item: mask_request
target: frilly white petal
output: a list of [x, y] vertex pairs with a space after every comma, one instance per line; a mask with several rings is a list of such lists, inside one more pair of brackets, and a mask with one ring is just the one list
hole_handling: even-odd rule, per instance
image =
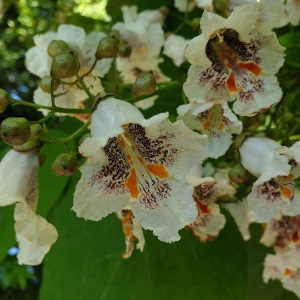
[[193, 1], [185, 0], [176, 0], [174, 1], [174, 5], [179, 11], [183, 12], [190, 11], [195, 7], [195, 3]]

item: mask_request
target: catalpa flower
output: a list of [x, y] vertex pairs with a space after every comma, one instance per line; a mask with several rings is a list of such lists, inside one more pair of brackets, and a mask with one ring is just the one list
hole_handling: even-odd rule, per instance
[[295, 260], [291, 255], [285, 254], [278, 254], [274, 255], [268, 254], [266, 257], [264, 264], [263, 279], [266, 284], [271, 279], [277, 279], [281, 281], [284, 288], [295, 293], [300, 298], [300, 272], [299, 261]]
[[245, 198], [241, 201], [239, 201], [222, 204], [222, 208], [223, 206], [231, 215], [235, 221], [238, 228], [244, 240], [246, 241], [250, 239], [249, 226], [250, 224], [254, 222], [254, 221], [249, 214], [248, 209], [247, 199]]
[[186, 177], [195, 163], [200, 163], [207, 155], [207, 138], [191, 131], [180, 120], [172, 124], [167, 120], [168, 114], [160, 114], [146, 120], [137, 108], [126, 102], [112, 98], [101, 102], [93, 113], [91, 121], [91, 138], [87, 138], [79, 148], [80, 153], [87, 158], [86, 163], [80, 168], [82, 176], [76, 187], [73, 209], [79, 217], [97, 221], [109, 214], [130, 207], [136, 219], [144, 229], [153, 230], [160, 240], [167, 242], [172, 242], [181, 239], [177, 231], [196, 220], [197, 209], [192, 197], [193, 189], [191, 185], [187, 183]]
[[163, 54], [164, 54], [172, 59], [175, 65], [178, 67], [186, 60], [184, 56], [184, 51], [189, 41], [185, 39], [181, 36], [173, 34], [170, 34], [165, 41]]
[[142, 252], [144, 247], [145, 241], [142, 229], [140, 225], [136, 220], [134, 216], [132, 211], [124, 209], [119, 212], [117, 212], [117, 215], [122, 222], [123, 229], [125, 237], [126, 249], [126, 250], [123, 254], [124, 259], [125, 258], [129, 258], [131, 255], [134, 249], [134, 240], [138, 240], [136, 247]]
[[[34, 38], [35, 46], [28, 50], [26, 54], [26, 65], [28, 70], [41, 78], [45, 76], [49, 76], [52, 62], [52, 58], [48, 54], [47, 50], [50, 43], [54, 40], [61, 40], [67, 43], [72, 50], [76, 53], [80, 62], [81, 68], [78, 74], [82, 75], [90, 70], [95, 60], [95, 54], [99, 41], [106, 36], [104, 33], [98, 32], [94, 32], [87, 35], [82, 28], [71, 25], [60, 25], [57, 32], [51, 32], [41, 35], [36, 35]], [[77, 103], [81, 103], [87, 98], [86, 93], [75, 85], [60, 84], [56, 91], [57, 94], [67, 92], [66, 94], [56, 98], [55, 100], [57, 106], [67, 108], [76, 108]], [[98, 61], [90, 76], [86, 76], [84, 79], [85, 84], [90, 88], [91, 93], [95, 93], [103, 90], [100, 79], [97, 77], [103, 77], [109, 70], [111, 65], [112, 59], [103, 59]], [[51, 97], [49, 93], [45, 93], [40, 87], [34, 92], [34, 102], [42, 105], [51, 106]], [[67, 82], [72, 82], [76, 80], [76, 77], [64, 79]], [[46, 111], [41, 111], [45, 114], [46, 114]]]
[[300, 142], [295, 143], [291, 148], [282, 147], [276, 141], [261, 137], [253, 137], [246, 140], [240, 149], [241, 158], [241, 162], [245, 169], [255, 176], [260, 178], [254, 183], [251, 193], [248, 196], [249, 211], [256, 221], [263, 223], [280, 214], [291, 216], [300, 215], [300, 198], [299, 191], [295, 190], [294, 184], [294, 180], [300, 176], [299, 171], [299, 165], [300, 160], [299, 153]]
[[225, 19], [219, 16], [205, 11], [202, 16], [201, 23], [202, 34], [191, 40], [185, 51], [185, 56], [192, 65], [189, 70], [187, 82], [182, 86], [190, 102], [197, 102], [201, 104], [214, 100], [234, 101], [233, 110], [236, 114], [251, 116], [268, 109], [280, 101], [282, 94], [275, 74], [283, 64], [283, 47], [281, 47], [274, 32], [264, 36], [258, 29], [256, 23], [259, 16], [259, 12], [255, 5], [245, 5], [235, 8], [229, 18]]
[[242, 132], [242, 124], [234, 114], [233, 114], [225, 101], [220, 100], [220, 101], [209, 102], [202, 104], [193, 103], [180, 106], [177, 110], [179, 116], [178, 119], [183, 120], [186, 126], [193, 130], [197, 130], [208, 136], [209, 157], [214, 158], [218, 158], [226, 152], [231, 144], [232, 134], [238, 134]]
[[15, 213], [14, 211], [16, 238], [19, 244], [19, 249], [18, 258], [19, 264], [36, 265], [40, 264], [53, 243], [55, 243], [58, 235], [56, 229], [43, 218], [35, 214], [38, 198], [38, 182], [37, 180], [39, 164], [38, 152], [37, 148], [26, 152], [19, 152], [14, 150], [10, 150], [1, 161], [0, 166], [0, 206], [4, 206], [16, 204]]
[[208, 10], [208, 11], [212, 11], [213, 7], [212, 6], [212, 0], [176, 0], [174, 1], [174, 5], [179, 11], [183, 12], [190, 11], [195, 7], [197, 7]]
[[[163, 60], [159, 56], [161, 49], [164, 44], [164, 33], [162, 27], [162, 23], [165, 17], [159, 10], [147, 10], [137, 15], [137, 6], [132, 6], [130, 7], [124, 6], [122, 8], [124, 23], [118, 22], [112, 27], [120, 33], [120, 37], [130, 45], [132, 50], [130, 57], [127, 58], [117, 57], [117, 68], [120, 73], [122, 78], [125, 83], [134, 83], [138, 75], [144, 72], [152, 71], [155, 77], [157, 82], [163, 82], [171, 80], [163, 74], [158, 66]], [[153, 97], [138, 102], [134, 105], [142, 109], [147, 109], [153, 105], [157, 97]]]
[[216, 202], [224, 197], [232, 197], [236, 192], [236, 191], [227, 180], [221, 179], [217, 180], [211, 177], [202, 178], [202, 173], [201, 166], [196, 165], [187, 178], [190, 183], [193, 184], [194, 188], [193, 196], [194, 200], [197, 205], [198, 213], [196, 220], [187, 227], [201, 243], [202, 242], [213, 240], [217, 237], [221, 229], [223, 229], [226, 221], [225, 216], [220, 213], [220, 207]]

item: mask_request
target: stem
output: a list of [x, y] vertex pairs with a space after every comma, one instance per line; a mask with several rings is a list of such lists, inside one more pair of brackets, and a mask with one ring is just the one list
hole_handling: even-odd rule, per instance
[[56, 80], [52, 78], [51, 81], [51, 98], [52, 110], [54, 111], [56, 107], [55, 103], [54, 88], [54, 80]]
[[295, 140], [300, 139], [300, 135], [293, 135], [295, 136], [291, 136], [290, 135], [289, 140]]
[[77, 74], [76, 77], [77, 77], [77, 81], [79, 82], [81, 86], [88, 96], [89, 100], [88, 98], [88, 107], [91, 107], [93, 103], [94, 99], [94, 97], [91, 93], [89, 89], [84, 82], [83, 78], [81, 77]]
[[47, 142], [54, 143], [60, 143], [64, 144], [68, 143], [74, 139], [82, 133], [87, 129], [91, 122], [91, 120], [88, 120], [85, 124], [72, 134], [66, 138], [61, 138], [49, 137], [50, 139], [51, 140]]
[[30, 122], [30, 123], [35, 124], [45, 123], [46, 121], [52, 117], [55, 113], [54, 111], [51, 111], [48, 115], [41, 119], [37, 121]]
[[190, 26], [192, 26], [192, 22], [188, 21], [187, 19], [183, 18], [175, 13], [171, 12], [170, 11], [170, 15], [172, 15], [181, 21]]
[[19, 100], [15, 99], [10, 96], [9, 95], [10, 102], [12, 102], [18, 105], [22, 105], [32, 107], [38, 109], [43, 109], [51, 111], [64, 113], [71, 114], [90, 114], [92, 113], [90, 108], [82, 109], [73, 109], [57, 107], [56, 106], [54, 110], [51, 108], [53, 107], [41, 105], [29, 102], [23, 100]]

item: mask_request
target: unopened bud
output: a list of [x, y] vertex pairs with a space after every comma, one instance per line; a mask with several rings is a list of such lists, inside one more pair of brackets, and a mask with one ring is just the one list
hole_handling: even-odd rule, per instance
[[[51, 93], [51, 80], [52, 80], [51, 76], [45, 76], [41, 79], [40, 84], [40, 86], [42, 90], [46, 93]], [[54, 80], [53, 87], [53, 91], [55, 91], [58, 87], [58, 83], [55, 81]]]
[[98, 45], [95, 55], [96, 59], [99, 60], [105, 58], [113, 58], [117, 57], [118, 53], [118, 46], [115, 37], [111, 37], [109, 36], [101, 39]]
[[248, 171], [239, 163], [238, 163], [229, 171], [228, 175], [230, 179], [231, 180], [236, 183], [242, 183], [246, 182], [249, 178], [250, 175]]
[[119, 43], [120, 38], [120, 34], [119, 31], [115, 30], [111, 30], [110, 34], [109, 35], [110, 37], [114, 37], [117, 43], [118, 41]]
[[79, 147], [86, 139], [91, 137], [91, 134], [89, 133], [87, 133], [83, 135], [79, 141]]
[[246, 134], [242, 133], [238, 135], [237, 136], [234, 141], [234, 144], [237, 149], [241, 149], [240, 148], [242, 145], [246, 137]]
[[9, 103], [9, 95], [5, 90], [1, 89], [0, 90], [0, 113], [3, 113], [6, 109]]
[[119, 55], [124, 58], [130, 57], [132, 49], [130, 45], [125, 41], [124, 40], [120, 40], [119, 43]]
[[30, 126], [28, 120], [24, 118], [18, 118], [13, 117], [5, 119], [1, 124], [0, 127], [0, 135], [3, 141], [4, 142], [10, 145], [15, 146], [21, 145], [25, 143], [29, 140], [31, 132]]
[[192, 25], [191, 25], [194, 30], [196, 31], [200, 31], [200, 21], [201, 19], [197, 17], [192, 20]]
[[160, 13], [164, 16], [165, 19], [167, 17], [169, 13], [169, 9], [166, 7], [162, 7], [159, 9]]
[[69, 52], [64, 52], [60, 53], [54, 57], [51, 68], [50, 74], [52, 78], [68, 78], [72, 77], [76, 75], [80, 69], [80, 63], [77, 57], [73, 51], [67, 51]]
[[148, 72], [146, 72], [139, 75], [136, 80], [132, 88], [132, 95], [134, 99], [135, 99], [141, 96], [144, 96], [152, 94], [155, 91], [156, 87], [156, 80], [154, 76], [152, 71]]
[[56, 175], [61, 177], [65, 177], [73, 175], [76, 171], [78, 167], [78, 161], [75, 155], [68, 153], [63, 153], [56, 157], [56, 158], [52, 166], [52, 170]]
[[95, 97], [92, 107], [92, 112], [94, 112], [97, 108], [100, 102], [112, 97], [114, 97], [114, 94], [102, 92], [98, 93]]
[[53, 40], [49, 45], [47, 51], [49, 56], [53, 58], [58, 54], [62, 52], [66, 52], [66, 51], [70, 50], [70, 48], [68, 44], [62, 40]]
[[35, 125], [31, 125], [31, 134], [30, 138], [38, 138], [43, 132], [42, 126], [39, 124], [33, 124]]

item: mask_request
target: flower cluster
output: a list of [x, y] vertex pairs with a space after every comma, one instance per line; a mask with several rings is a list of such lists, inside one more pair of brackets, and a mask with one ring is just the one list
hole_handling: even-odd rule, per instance
[[[261, 241], [264, 245], [274, 248], [275, 254], [266, 256], [263, 278], [266, 282], [272, 278], [281, 280], [285, 288], [294, 291], [300, 298], [300, 254], [299, 249], [300, 219], [300, 193], [297, 189], [300, 172], [300, 142], [288, 143], [271, 135], [273, 113], [283, 94], [276, 75], [284, 63], [284, 51], [273, 29], [288, 23], [299, 24], [300, 11], [296, 1], [271, 0], [251, 1], [225, 1], [224, 7], [219, 7], [210, 0], [175, 0], [174, 6], [185, 13], [184, 22], [189, 11], [204, 8], [200, 23], [201, 33], [190, 40], [176, 32], [165, 34], [163, 30], [168, 13], [166, 8], [138, 12], [135, 6], [121, 8], [124, 21], [113, 25], [110, 32], [93, 32], [88, 34], [81, 28], [71, 25], [60, 25], [56, 31], [33, 37], [35, 45], [26, 54], [26, 64], [29, 71], [41, 78], [39, 89], [35, 90], [32, 106], [42, 111], [45, 116], [41, 120], [29, 122], [23, 118], [9, 118], [1, 123], [0, 132], [2, 140], [13, 147], [2, 160], [0, 166], [0, 206], [15, 204], [15, 228], [20, 250], [18, 258], [21, 264], [39, 264], [57, 238], [57, 233], [54, 227], [35, 213], [38, 199], [38, 170], [41, 164], [40, 150], [44, 142], [67, 144], [89, 128], [90, 134], [82, 136], [76, 153], [62, 153], [53, 161], [52, 171], [59, 176], [72, 176], [76, 171], [78, 166], [77, 153], [86, 161], [80, 166], [81, 177], [76, 186], [72, 210], [81, 218], [98, 221], [114, 212], [122, 222], [126, 248], [122, 257], [129, 258], [136, 247], [143, 252], [145, 242], [143, 230], [150, 230], [161, 241], [171, 243], [180, 240], [179, 231], [186, 228], [202, 243], [216, 239], [227, 222], [221, 208], [227, 210], [233, 217], [244, 239], [250, 239], [249, 227], [251, 223], [267, 223]], [[145, 118], [141, 111], [153, 106], [160, 94], [173, 87], [181, 91], [183, 102], [178, 106], [176, 118], [164, 112]], [[53, 138], [48, 133], [46, 121], [61, 115], [76, 115], [85, 124], [66, 139]], [[160, 69], [163, 60], [161, 53], [171, 58], [176, 67], [187, 70], [182, 78], [172, 81]], [[4, 109], [9, 103], [17, 101], [0, 89], [0, 107]], [[24, 101], [18, 102], [23, 105], [29, 105]]]

